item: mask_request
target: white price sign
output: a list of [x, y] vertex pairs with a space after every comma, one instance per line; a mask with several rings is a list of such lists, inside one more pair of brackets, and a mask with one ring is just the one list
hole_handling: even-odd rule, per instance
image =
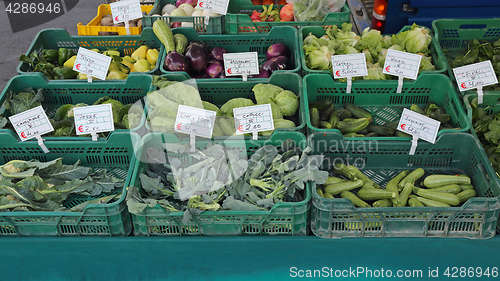
[[73, 68], [73, 70], [83, 73], [89, 76], [95, 77], [104, 81], [106, 78], [110, 63], [112, 58], [89, 50], [84, 48], [80, 47], [78, 51], [77, 56]]
[[174, 129], [177, 132], [208, 138], [212, 137], [213, 130], [216, 116], [216, 112], [188, 106], [183, 105], [179, 105], [176, 118]]
[[419, 138], [434, 144], [436, 139], [437, 134], [439, 130], [440, 125], [439, 121], [433, 119], [410, 110], [405, 108], [399, 121], [397, 129], [408, 134], [413, 135], [418, 135]]
[[358, 54], [340, 55], [336, 55], [332, 56], [332, 63], [334, 78], [342, 78], [351, 77], [366, 76], [368, 75], [366, 61], [364, 52]]
[[211, 10], [211, 11], [219, 14], [226, 15], [228, 7], [229, 1], [230, 0], [198, 0], [197, 7], [207, 10]]
[[233, 112], [237, 134], [254, 133], [254, 132], [274, 130], [274, 126], [271, 105], [269, 104], [264, 104], [262, 105], [258, 105], [233, 109]]
[[42, 106], [39, 106], [23, 112], [9, 117], [9, 119], [13, 126], [16, 132], [19, 136], [21, 141], [25, 141], [34, 138], [38, 138], [42, 135], [54, 131], [54, 130]]
[[460, 91], [465, 91], [499, 83], [490, 60], [486, 61], [461, 67], [455, 68], [453, 70], [456, 80], [459, 86]]
[[386, 58], [383, 70], [383, 73], [398, 76], [415, 80], [417, 79], [418, 74], [422, 57], [422, 56], [415, 54], [388, 49], [387, 53]]
[[225, 71], [226, 76], [240, 76], [254, 74], [259, 74], [259, 66], [257, 52], [246, 52], [244, 53], [227, 53], [223, 54], [223, 56]]
[[114, 131], [113, 113], [111, 104], [100, 104], [102, 105], [97, 105], [82, 107], [77, 107], [73, 108], [75, 126], [77, 135], [90, 134], [95, 134], [103, 132]]
[[142, 12], [139, 0], [121, 0], [121, 1], [110, 3], [110, 6], [112, 14], [114, 24], [122, 22], [127, 22], [134, 19], [142, 18]]

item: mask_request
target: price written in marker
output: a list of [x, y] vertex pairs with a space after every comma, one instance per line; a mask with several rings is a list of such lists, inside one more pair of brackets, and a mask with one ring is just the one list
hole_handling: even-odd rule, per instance
[[219, 14], [226, 15], [228, 7], [229, 1], [230, 0], [199, 0], [197, 4], [197, 7], [207, 10], [211, 10], [211, 11]]
[[20, 137], [21, 141], [25, 141], [50, 132], [54, 131], [54, 130], [42, 106], [39, 106], [34, 108], [15, 115], [8, 118], [13, 125], [16, 132]]
[[111, 12], [112, 12], [113, 21], [115, 24], [143, 17], [142, 12], [139, 0], [123, 0], [118, 2], [110, 3]]
[[81, 135], [85, 134], [106, 132], [110, 131], [114, 131], [114, 126], [112, 108], [111, 104], [102, 104], [93, 106], [79, 107], [73, 108], [75, 125], [77, 135]]
[[336, 55], [332, 56], [332, 63], [334, 78], [342, 78], [351, 77], [366, 76], [368, 75], [366, 63], [365, 54], [361, 53], [360, 54], [340, 55]]
[[198, 136], [211, 139], [216, 116], [216, 112], [188, 106], [183, 105], [179, 105], [176, 119], [174, 129], [177, 132]]
[[413, 135], [418, 134], [419, 138], [434, 144], [440, 127], [440, 122], [438, 121], [405, 108], [403, 112], [399, 121], [397, 129], [408, 134]]
[[255, 132], [264, 131], [274, 130], [274, 126], [271, 105], [269, 104], [260, 105], [238, 108], [234, 108], [233, 113], [235, 121], [236, 131], [237, 134], [242, 134]]
[[112, 58], [89, 50], [84, 48], [80, 47], [74, 65], [73, 70], [95, 77], [104, 81], [106, 78], [110, 63]]
[[384, 64], [383, 73], [392, 75], [396, 76], [400, 76], [411, 79], [416, 80], [418, 75], [421, 60], [422, 56], [415, 54], [388, 49], [386, 59]]
[[245, 53], [233, 53], [223, 54], [223, 58], [224, 62], [226, 76], [238, 76], [255, 74], [259, 74], [259, 69], [257, 52], [247, 52]]
[[461, 67], [455, 68], [453, 70], [457, 83], [459, 86], [460, 91], [465, 91], [478, 88], [480, 86], [484, 87], [485, 86], [496, 84], [499, 83], [490, 60], [482, 62], [473, 64]]

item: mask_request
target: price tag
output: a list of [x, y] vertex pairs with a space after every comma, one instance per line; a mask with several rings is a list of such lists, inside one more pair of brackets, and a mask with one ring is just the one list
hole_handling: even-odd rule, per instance
[[224, 62], [226, 76], [243, 76], [245, 82], [247, 76], [251, 74], [259, 74], [259, 66], [257, 52], [246, 52], [244, 53], [227, 53], [223, 54], [223, 58]]
[[73, 108], [75, 125], [77, 135], [92, 134], [93, 140], [97, 140], [97, 133], [112, 131], [114, 131], [114, 126], [112, 108], [111, 104], [102, 104], [98, 105], [89, 106], [81, 107], [77, 107]]
[[197, 4], [197, 8], [198, 7], [205, 10], [209, 10], [212, 12], [218, 13], [219, 14], [226, 15], [228, 7], [229, 1], [230, 0], [199, 0]]
[[44, 134], [54, 131], [54, 130], [42, 106], [39, 106], [34, 108], [15, 115], [8, 118], [22, 141], [24, 141], [38, 137]]
[[216, 116], [216, 112], [188, 106], [183, 105], [179, 105], [176, 118], [174, 129], [177, 132], [198, 136], [206, 138], [211, 138], [215, 121]]
[[332, 56], [332, 63], [334, 78], [342, 78], [351, 77], [366, 76], [368, 75], [366, 61], [364, 52], [358, 54], [340, 55], [336, 55]]
[[440, 126], [440, 122], [438, 121], [405, 108], [403, 112], [399, 121], [397, 129], [408, 134], [413, 135], [412, 145], [409, 154], [412, 155], [414, 154], [417, 146], [417, 142], [419, 138], [431, 143], [435, 143], [437, 134]]
[[139, 0], [121, 0], [121, 1], [110, 3], [110, 6], [112, 14], [114, 24], [122, 22], [128, 23], [128, 21], [139, 18], [142, 18], [142, 12]]
[[497, 84], [498, 81], [491, 63], [489, 60], [461, 67], [455, 68], [453, 70], [456, 80], [459, 86], [460, 92], [478, 88], [480, 86], [482, 87], [490, 85]]
[[240, 134], [251, 133], [254, 135], [254, 139], [256, 139], [256, 133], [260, 131], [265, 131], [274, 130], [274, 126], [271, 105], [269, 104], [260, 105], [238, 108], [234, 108], [233, 111], [236, 129], [236, 134]]
[[417, 79], [418, 74], [422, 57], [422, 56], [415, 54], [388, 49], [387, 53], [386, 58], [383, 70], [383, 73], [398, 76], [415, 80]]
[[104, 81], [106, 78], [110, 63], [112, 58], [89, 50], [84, 48], [80, 47], [74, 65], [73, 70], [83, 73], [87, 74], [88, 77], [95, 77]]

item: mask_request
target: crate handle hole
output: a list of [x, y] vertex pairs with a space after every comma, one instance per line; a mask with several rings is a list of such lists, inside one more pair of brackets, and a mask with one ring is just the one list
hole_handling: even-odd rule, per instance
[[462, 25], [461, 24], [460, 29], [486, 29], [487, 27], [487, 25], [485, 24], [464, 24], [466, 25]]

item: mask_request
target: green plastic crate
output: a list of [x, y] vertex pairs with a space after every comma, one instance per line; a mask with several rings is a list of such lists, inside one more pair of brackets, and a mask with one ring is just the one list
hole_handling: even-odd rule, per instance
[[[201, 81], [196, 84], [202, 100], [207, 101], [214, 104], [220, 108], [224, 103], [233, 98], [247, 98], [255, 101], [252, 89], [259, 81], [225, 81], [221, 83], [208, 79], [210, 80]], [[274, 73], [265, 84], [269, 83], [283, 88], [283, 89], [293, 91], [299, 98], [299, 107], [295, 116], [294, 121], [297, 126], [293, 128], [279, 128], [274, 131], [297, 131], [304, 132], [305, 126], [305, 112], [303, 108], [303, 94], [302, 79], [298, 74], [292, 73]], [[185, 81], [190, 79], [186, 75], [179, 73], [174, 73], [161, 76], [173, 81]], [[188, 134], [174, 134], [178, 137], [176, 141], [179, 141], [184, 138], [189, 138]], [[147, 129], [151, 131], [148, 120], [145, 123]], [[212, 139], [221, 139], [229, 137], [216, 137]], [[259, 136], [259, 138], [267, 139], [270, 137]], [[235, 138], [242, 138], [241, 134]], [[250, 139], [251, 135], [244, 138]], [[148, 107], [146, 105], [146, 115]]]
[[230, 34], [241, 34], [268, 33], [274, 26], [292, 26], [298, 28], [306, 26], [318, 26], [327, 29], [333, 25], [340, 25], [345, 22], [350, 23], [351, 11], [346, 2], [339, 13], [328, 13], [322, 21], [300, 21], [278, 22], [253, 22], [250, 16], [254, 11], [262, 12], [263, 10], [262, 5], [253, 5], [250, 0], [233, 0], [229, 2], [228, 13], [226, 14], [225, 33]]
[[[302, 27], [299, 31], [299, 45], [303, 75], [309, 74], [313, 74], [322, 73], [332, 74], [331, 70], [312, 70], [306, 65], [303, 40], [311, 33], [319, 38], [325, 34], [325, 30], [321, 27], [315, 26], [308, 26]], [[447, 64], [446, 60], [444, 56], [438, 52], [439, 46], [438, 42], [431, 33], [432, 40], [430, 46], [432, 61], [435, 67], [435, 71], [424, 71], [420, 74], [446, 74]], [[410, 29], [411, 26], [404, 26], [400, 32], [403, 32]], [[354, 80], [353, 83], [358, 83], [360, 80]]]
[[[445, 75], [425, 75], [414, 81], [404, 81], [402, 93], [396, 93], [398, 84], [397, 80], [390, 81], [364, 80], [352, 84], [351, 94], [346, 94], [346, 83], [334, 83], [331, 74], [311, 74], [304, 77], [304, 106], [308, 134], [321, 134], [330, 132], [342, 135], [338, 129], [321, 129], [312, 126], [309, 108], [309, 103], [329, 98], [333, 101], [336, 108], [343, 107], [343, 104], [348, 102], [359, 106], [372, 114], [375, 125], [382, 125], [387, 122], [398, 121], [404, 108], [410, 108], [412, 104], [416, 104], [423, 108], [429, 100], [444, 108], [451, 118], [450, 123], [459, 129], [444, 129], [438, 132], [438, 136], [446, 133], [457, 132], [468, 132], [471, 126], [462, 107], [455, 90], [450, 81]], [[396, 137], [375, 137], [373, 138], [346, 138], [350, 139], [393, 140], [403, 140], [412, 138]]]
[[152, 27], [154, 22], [157, 20], [162, 20], [170, 24], [174, 22], [189, 23], [193, 23], [193, 28], [197, 33], [202, 34], [222, 34], [224, 31], [224, 25], [225, 19], [223, 15], [215, 17], [210, 17], [208, 26], [204, 24], [205, 16], [188, 16], [184, 17], [162, 16], [153, 16], [151, 15], [158, 14], [162, 15], [162, 8], [167, 4], [171, 4], [175, 5], [176, 0], [156, 0], [153, 8], [148, 14], [142, 18], [142, 25], [145, 27]]
[[[187, 28], [181, 28], [173, 29], [173, 34], [183, 34], [187, 37], [189, 42], [194, 41], [200, 41], [211, 47], [222, 47], [231, 53], [240, 52], [257, 52], [260, 66], [266, 61], [266, 53], [269, 46], [276, 43], [283, 43], [289, 47], [291, 52], [291, 57], [293, 69], [289, 70], [277, 71], [280, 72], [288, 72], [299, 73], [300, 67], [299, 46], [297, 40], [297, 29], [287, 26], [280, 26], [274, 28], [267, 34], [239, 35], [198, 35], [193, 29]], [[161, 73], [165, 74], [174, 73], [165, 68], [165, 60], [166, 54], [162, 54]], [[234, 78], [224, 78], [224, 83], [229, 79], [241, 81], [242, 77]], [[197, 81], [208, 80], [213, 80], [210, 78], [208, 79], [197, 79]], [[185, 72], [179, 72], [184, 74], [189, 75]], [[213, 81], [223, 81], [217, 79]], [[248, 78], [251, 79], [259, 79], [257, 78]]]
[[[123, 192], [119, 200], [108, 204], [89, 204], [83, 212], [56, 212], [36, 211], [0, 212], [0, 236], [125, 236], [130, 234], [132, 230], [132, 222], [125, 202], [126, 192], [126, 184], [123, 189], [93, 197], [78, 195], [72, 195], [63, 203], [68, 207], [72, 207], [89, 200]], [[63, 164], [73, 164], [80, 159], [82, 166], [90, 167], [95, 170], [105, 169], [115, 177], [125, 180], [125, 183], [130, 182], [131, 172], [131, 160], [133, 156], [133, 143], [138, 142], [139, 136], [134, 133], [121, 132], [113, 134], [107, 143], [100, 142], [91, 144], [85, 144], [75, 141], [46, 141], [45, 144], [51, 153], [45, 154], [36, 142], [28, 142], [20, 143], [11, 138], [0, 136], [0, 166], [14, 159], [27, 160], [35, 159], [41, 161], [49, 161], [63, 156]]]
[[[446, 69], [449, 76], [456, 84], [456, 82], [453, 71], [448, 61], [448, 58], [460, 54], [464, 54], [467, 49], [467, 41], [474, 39], [492, 41], [497, 41], [500, 37], [500, 18], [492, 18], [488, 19], [447, 19], [433, 20], [432, 25], [434, 36], [438, 42], [437, 47], [438, 55], [444, 59]], [[475, 91], [467, 91], [468, 93], [475, 92]], [[462, 92], [458, 91], [461, 96]]]
[[[169, 212], [159, 206], [148, 207], [140, 214], [132, 214], [135, 235], [156, 236], [190, 236], [213, 235], [296, 235], [304, 236], [308, 234], [308, 212], [310, 208], [309, 202], [311, 197], [310, 183], [306, 183], [304, 194], [304, 200], [299, 202], [284, 202], [275, 204], [270, 211], [235, 211], [231, 210], [213, 211], [206, 211], [198, 215], [194, 215], [188, 223], [183, 223], [183, 212]], [[221, 143], [226, 149], [238, 149], [242, 155], [250, 156], [260, 147], [271, 144], [279, 147], [284, 140], [290, 138], [294, 139], [303, 149], [306, 144], [305, 136], [298, 132], [281, 132], [274, 134], [271, 140], [263, 141], [227, 140]], [[155, 147], [161, 150], [163, 143], [172, 141], [167, 139], [172, 135], [156, 134], [152, 133], [143, 137], [141, 149], [136, 156], [134, 170], [130, 185], [140, 187], [139, 175], [143, 170], [144, 164], [141, 160], [141, 152], [148, 147]], [[197, 149], [205, 149], [209, 141], [196, 141]], [[190, 161], [185, 155], [179, 155], [179, 159], [186, 163]]]
[[[122, 56], [131, 55], [139, 46], [146, 45], [149, 47], [158, 49], [159, 53], [158, 61], [154, 70], [147, 72], [141, 72], [148, 74], [159, 74], [159, 65], [164, 52], [164, 46], [156, 36], [151, 28], [145, 28], [140, 35], [105, 36], [72, 36], [64, 29], [46, 29], [39, 32], [36, 36], [25, 54], [29, 56], [35, 50], [67, 48], [71, 49], [77, 54], [79, 47], [90, 49], [106, 50], [109, 48], [118, 50]], [[17, 68], [18, 75], [32, 73], [32, 67], [27, 63], [20, 62]], [[64, 82], [79, 81], [79, 79], [65, 79]], [[94, 83], [100, 80], [94, 79]], [[121, 81], [119, 80], [108, 80], [111, 81]]]
[[357, 208], [347, 199], [341, 198], [329, 199], [321, 197], [317, 194], [315, 186], [312, 187], [311, 230], [317, 236], [323, 238], [362, 237], [434, 237], [484, 239], [494, 237], [500, 210], [500, 186], [495, 179], [496, 176], [478, 140], [468, 133], [453, 133], [439, 136], [435, 144], [419, 140], [415, 155], [409, 156], [411, 143], [406, 141], [369, 142], [360, 140], [345, 141], [332, 134], [310, 136], [308, 142], [315, 153], [322, 153], [326, 156], [322, 165], [331, 172], [332, 163], [342, 163], [356, 166], [366, 175], [384, 188], [387, 182], [403, 170], [413, 170], [421, 167], [427, 172], [416, 185], [429, 174], [465, 174], [470, 177], [478, 196], [469, 200], [460, 207], [411, 207]]
[[[27, 88], [32, 88], [35, 90], [42, 88], [44, 97], [42, 105], [48, 117], [53, 118], [58, 108], [63, 105], [70, 104], [85, 103], [91, 105], [103, 96], [108, 96], [125, 104], [140, 102], [142, 107], [143, 100], [149, 91], [153, 89], [151, 75], [139, 74], [130, 75], [126, 80], [118, 80], [114, 82], [103, 81], [98, 83], [89, 83], [85, 81], [67, 83], [65, 80], [55, 80], [49, 81], [42, 73], [31, 73], [33, 74], [16, 76], [9, 81], [3, 90], [0, 95], [0, 104], [3, 104], [7, 96], [10, 91], [17, 93]], [[42, 136], [45, 140], [56, 141], [70, 141], [92, 143], [90, 134], [85, 136], [65, 137]], [[0, 136], [20, 142], [19, 138], [15, 131], [8, 129], [0, 129]], [[130, 130], [122, 129], [118, 129], [108, 134], [108, 140], [113, 134], [132, 131], [138, 132], [143, 127], [145, 120], [145, 115], [143, 114], [140, 125]], [[0, 113], [3, 117], [8, 117], [8, 113], [3, 107]], [[98, 142], [106, 142], [106, 138], [99, 137]], [[37, 142], [36, 138], [26, 142]]]

